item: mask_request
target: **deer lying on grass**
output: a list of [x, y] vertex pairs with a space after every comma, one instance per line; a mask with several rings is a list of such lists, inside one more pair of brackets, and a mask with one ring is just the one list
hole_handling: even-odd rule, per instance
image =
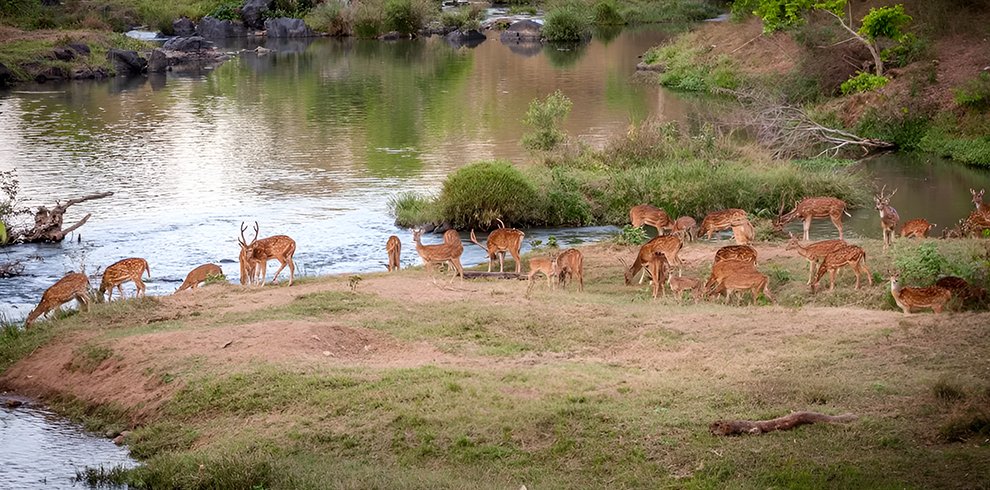
[[575, 277], [578, 281], [578, 287], [579, 291], [583, 291], [583, 254], [577, 249], [572, 248], [563, 251], [557, 257], [557, 272], [561, 286], [566, 289], [566, 283], [569, 276], [572, 281]]
[[648, 204], [634, 206], [630, 210], [630, 220], [633, 227], [639, 227], [645, 224], [653, 227], [657, 229], [658, 235], [664, 235], [664, 230], [672, 227], [672, 223], [668, 215], [664, 210]]
[[223, 272], [220, 266], [213, 264], [204, 264], [195, 268], [189, 272], [184, 281], [176, 291], [177, 292], [187, 289], [194, 289], [211, 277], [223, 277]]
[[972, 201], [976, 208], [976, 211], [986, 214], [990, 214], [990, 205], [984, 204], [983, 200], [984, 194], [985, 189], [982, 189], [978, 192], [971, 188], [970, 190], [972, 197]]
[[714, 264], [709, 277], [704, 286], [703, 291], [704, 296], [708, 297], [713, 294], [719, 295], [724, 290], [721, 286], [727, 277], [732, 274], [748, 272], [758, 272], [752, 262], [741, 260], [723, 260]]
[[108, 293], [106, 300], [109, 301], [112, 299], [112, 293], [114, 286], [118, 290], [122, 299], [124, 299], [125, 295], [122, 287], [123, 283], [130, 281], [134, 282], [136, 286], [136, 297], [144, 296], [146, 288], [141, 278], [145, 271], [150, 279], [150, 269], [146, 260], [142, 258], [128, 258], [119, 261], [107, 267], [103, 274], [101, 284], [99, 287], [97, 297], [98, 301], [102, 301], [104, 293]]
[[492, 264], [497, 256], [499, 263], [499, 273], [504, 272], [504, 260], [506, 252], [511, 254], [515, 262], [517, 275], [521, 271], [520, 252], [521, 247], [525, 234], [520, 230], [513, 228], [506, 228], [503, 226], [491, 232], [488, 237], [485, 245], [483, 245], [477, 240], [473, 228], [470, 233], [470, 240], [477, 245], [486, 251], [488, 258], [488, 272], [492, 272]]
[[657, 299], [658, 293], [665, 297], [664, 281], [660, 278], [669, 277], [669, 265], [664, 253], [658, 250], [651, 255], [646, 265], [646, 269], [653, 280], [651, 281], [652, 287], [652, 296], [654, 300]]
[[812, 220], [818, 218], [830, 218], [839, 234], [839, 240], [843, 239], [843, 230], [842, 215], [852, 216], [845, 211], [847, 204], [843, 201], [833, 197], [809, 197], [795, 203], [795, 209], [785, 214], [781, 214], [774, 223], [775, 229], [780, 230], [788, 223], [796, 219], [803, 219], [804, 240], [808, 242]]
[[808, 286], [812, 283], [816, 265], [827, 255], [848, 245], [844, 240], [840, 239], [827, 240], [816, 242], [803, 246], [793, 234], [789, 234], [790, 238], [784, 250], [797, 250], [798, 254], [806, 259], [809, 264], [809, 277], [807, 282]]
[[532, 283], [537, 273], [542, 273], [546, 276], [550, 290], [555, 290], [558, 278], [557, 265], [557, 254], [553, 254], [549, 257], [534, 257], [529, 260], [529, 267], [530, 271], [527, 278], [530, 282], [529, 287], [532, 287]]
[[89, 280], [86, 274], [71, 272], [59, 280], [45, 291], [40, 302], [35, 309], [30, 312], [25, 320], [24, 327], [28, 328], [36, 319], [51, 311], [60, 309], [61, 305], [74, 299], [78, 302], [81, 311], [88, 311], [89, 305]]
[[948, 289], [938, 286], [933, 286], [921, 288], [907, 287], [902, 287], [899, 282], [899, 275], [895, 274], [890, 277], [891, 293], [897, 305], [902, 309], [905, 314], [910, 314], [914, 309], [925, 308], [931, 308], [935, 314], [942, 312], [945, 305], [951, 297], [951, 293]]
[[731, 245], [722, 247], [716, 252], [714, 260], [715, 264], [725, 260], [737, 260], [751, 263], [753, 266], [757, 266], [757, 253], [756, 249], [748, 245]]
[[683, 241], [694, 242], [697, 227], [697, 223], [695, 219], [689, 216], [683, 216], [675, 219], [672, 229], [672, 234], [679, 237]]
[[936, 281], [935, 285], [949, 290], [952, 296], [959, 299], [964, 306], [968, 301], [973, 300], [979, 304], [985, 302], [987, 297], [986, 291], [982, 288], [970, 284], [964, 279], [954, 276], [948, 276], [940, 278]]
[[743, 209], [731, 208], [723, 210], [711, 212], [706, 215], [701, 224], [698, 233], [699, 236], [703, 234], [710, 240], [713, 233], [748, 224], [747, 214]]
[[896, 188], [890, 195], [884, 195], [885, 185], [881, 190], [879, 195], [874, 196], [875, 204], [875, 208], [879, 211], [883, 235], [883, 251], [886, 252], [890, 245], [894, 236], [894, 231], [898, 224], [900, 219], [896, 210], [890, 204], [890, 200], [897, 190]]
[[668, 278], [667, 283], [674, 294], [677, 298], [679, 303], [683, 301], [683, 291], [691, 291], [695, 303], [697, 303], [701, 294], [701, 283], [698, 279], [678, 276], [674, 276], [672, 270], [668, 270]]
[[399, 238], [394, 234], [387, 239], [386, 246], [386, 251], [388, 256], [387, 271], [391, 272], [400, 270], [401, 242]]
[[258, 282], [263, 286], [266, 281], [267, 261], [274, 259], [279, 260], [280, 266], [273, 277], [272, 284], [276, 283], [279, 273], [288, 265], [290, 276], [288, 286], [292, 285], [294, 278], [294, 271], [295, 267], [293, 257], [296, 247], [295, 240], [285, 235], [276, 235], [258, 240], [259, 229], [258, 222], [254, 224], [255, 236], [249, 243], [244, 236], [246, 226], [242, 221], [241, 230], [241, 235], [238, 241], [241, 247], [241, 284], [252, 284]]
[[[654, 238], [642, 245], [637, 255], [632, 264], [625, 273], [625, 281], [626, 285], [631, 285], [635, 276], [640, 270], [645, 268], [653, 256], [654, 252], [659, 251], [664, 253], [669, 264], [675, 264], [680, 268], [681, 262], [677, 255], [683, 246], [683, 242], [678, 238], [674, 236], [659, 236]], [[649, 270], [645, 270], [639, 282], [641, 285]], [[622, 265], [626, 266], [624, 260]], [[655, 278], [662, 281], [662, 278]]]
[[929, 222], [925, 219], [919, 218], [917, 219], [913, 219], [905, 222], [901, 229], [900, 236], [903, 238], [911, 237], [916, 238], [926, 238], [931, 229], [937, 226]]
[[830, 279], [829, 291], [834, 290], [834, 286], [836, 273], [839, 268], [847, 266], [851, 266], [855, 272], [856, 278], [856, 282], [855, 289], [860, 290], [860, 285], [861, 273], [865, 271], [869, 283], [872, 287], [872, 276], [865, 263], [866, 257], [866, 253], [861, 247], [854, 245], [848, 245], [832, 252], [826, 255], [822, 261], [811, 285], [812, 292], [816, 292], [818, 283], [825, 273], [829, 271]]
[[416, 250], [424, 262], [424, 266], [428, 272], [432, 273], [433, 264], [450, 263], [455, 270], [456, 276], [460, 276], [463, 280], [463, 268], [460, 261], [460, 258], [463, 251], [463, 245], [456, 231], [452, 230], [448, 230], [444, 235], [444, 242], [440, 244], [428, 245], [423, 245], [421, 241], [422, 229], [413, 229], [413, 239], [416, 245]]

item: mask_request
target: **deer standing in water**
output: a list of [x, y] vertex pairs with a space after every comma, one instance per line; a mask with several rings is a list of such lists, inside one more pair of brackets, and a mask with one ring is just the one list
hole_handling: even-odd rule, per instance
[[905, 222], [901, 229], [900, 236], [903, 238], [909, 237], [918, 238], [926, 238], [931, 229], [935, 227], [936, 225], [929, 222], [925, 219], [920, 218], [914, 219]]
[[81, 311], [88, 311], [90, 299], [88, 295], [90, 286], [88, 277], [84, 274], [72, 272], [62, 278], [44, 292], [41, 300], [37, 307], [28, 314], [24, 324], [25, 328], [29, 327], [36, 319], [55, 309], [60, 309], [61, 305], [74, 299], [78, 302]]
[[577, 249], [572, 248], [563, 251], [558, 255], [556, 260], [557, 272], [561, 286], [566, 289], [567, 278], [570, 277], [572, 281], [575, 277], [578, 282], [578, 287], [579, 291], [583, 291], [583, 254]]
[[890, 277], [891, 293], [897, 305], [902, 309], [905, 314], [910, 314], [914, 309], [923, 308], [931, 308], [934, 313], [939, 313], [943, 310], [946, 303], [950, 300], [951, 296], [950, 290], [939, 286], [933, 286], [922, 288], [906, 287], [902, 287], [899, 282], [899, 275], [895, 274]]
[[[491, 232], [488, 237], [485, 245], [483, 245], [477, 240], [473, 228], [470, 233], [470, 240], [477, 245], [486, 251], [488, 258], [488, 272], [492, 272], [492, 264], [497, 256], [499, 263], [499, 273], [504, 272], [504, 260], [506, 252], [510, 253], [515, 262], [517, 275], [521, 271], [520, 250], [525, 234], [520, 230], [513, 228], [505, 228], [503, 223], [503, 226]], [[502, 224], [501, 219], [498, 223]]]
[[793, 234], [789, 234], [790, 238], [784, 250], [797, 250], [798, 254], [806, 259], [809, 264], [809, 276], [807, 284], [811, 286], [815, 270], [815, 266], [829, 254], [847, 246], [849, 244], [841, 239], [835, 239], [816, 242], [803, 246]]
[[258, 281], [263, 286], [266, 281], [267, 261], [274, 259], [279, 261], [280, 266], [273, 277], [272, 284], [276, 283], [279, 274], [287, 265], [289, 268], [289, 286], [293, 284], [295, 267], [293, 257], [296, 247], [295, 240], [285, 235], [276, 235], [258, 240], [259, 229], [258, 222], [254, 224], [254, 237], [249, 243], [244, 236], [246, 225], [242, 221], [241, 230], [241, 235], [238, 240], [241, 247], [241, 284], [252, 284]]
[[844, 201], [833, 197], [809, 197], [795, 203], [795, 209], [785, 214], [781, 214], [774, 223], [774, 227], [779, 230], [788, 223], [799, 218], [803, 220], [804, 241], [809, 241], [810, 229], [813, 219], [830, 218], [838, 232], [840, 240], [844, 238], [843, 231], [842, 215], [852, 216], [844, 210], [848, 207]]
[[391, 235], [387, 240], [386, 245], [386, 249], [388, 256], [388, 261], [387, 268], [388, 272], [398, 271], [400, 268], [401, 240], [395, 235]]
[[648, 204], [636, 205], [630, 209], [630, 220], [633, 227], [639, 227], [645, 224], [656, 228], [659, 235], [663, 235], [665, 229], [670, 228], [674, 225], [667, 214], [664, 210]]
[[204, 264], [195, 268], [189, 272], [184, 281], [176, 291], [177, 292], [187, 289], [194, 289], [198, 287], [200, 283], [205, 282], [210, 276], [219, 277], [223, 276], [223, 272], [220, 266], [213, 264]]
[[842, 267], [851, 266], [855, 272], [856, 278], [856, 282], [855, 289], [860, 290], [860, 285], [861, 273], [865, 271], [866, 276], [870, 285], [872, 286], [872, 275], [865, 263], [866, 257], [866, 253], [861, 247], [854, 245], [848, 245], [830, 253], [825, 256], [811, 285], [812, 292], [817, 291], [817, 286], [821, 278], [828, 272], [830, 276], [830, 291], [834, 290], [835, 279], [837, 270]]
[[881, 190], [879, 195], [874, 196], [875, 204], [875, 208], [879, 211], [883, 235], [883, 251], [886, 252], [890, 245], [894, 236], [895, 230], [900, 220], [898, 213], [890, 204], [890, 200], [897, 191], [896, 189], [888, 195], [884, 195], [885, 185]]
[[150, 268], [147, 261], [142, 258], [128, 258], [119, 261], [107, 267], [102, 277], [97, 296], [98, 301], [102, 301], [104, 293], [108, 293], [106, 300], [109, 301], [112, 299], [112, 290], [116, 287], [119, 292], [122, 299], [124, 299], [125, 295], [122, 287], [123, 283], [130, 281], [134, 282], [136, 286], [136, 297], [144, 296], [146, 288], [141, 279], [143, 273], [147, 272], [148, 277], [150, 278]]
[[423, 245], [421, 241], [422, 230], [418, 229], [413, 229], [413, 239], [416, 245], [417, 252], [423, 260], [426, 270], [432, 273], [433, 264], [445, 263], [449, 262], [455, 270], [457, 275], [463, 279], [463, 268], [460, 262], [460, 258], [463, 251], [463, 245], [460, 240], [459, 236], [455, 230], [448, 230], [444, 235], [444, 242], [440, 244], [428, 245]]
[[735, 208], [727, 209], [708, 213], [702, 221], [698, 234], [699, 236], [703, 234], [710, 240], [713, 233], [735, 227], [740, 227], [749, 224], [746, 211]]

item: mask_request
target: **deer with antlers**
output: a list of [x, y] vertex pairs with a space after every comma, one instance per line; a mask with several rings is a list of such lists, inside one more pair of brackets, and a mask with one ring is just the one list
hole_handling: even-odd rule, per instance
[[488, 257], [488, 272], [492, 272], [492, 265], [496, 257], [499, 259], [499, 273], [504, 272], [504, 260], [506, 252], [510, 253], [515, 262], [517, 275], [521, 270], [520, 251], [523, 240], [525, 236], [524, 232], [514, 228], [505, 228], [500, 219], [498, 221], [502, 226], [489, 234], [485, 245], [483, 245], [477, 240], [473, 228], [470, 233], [470, 240], [475, 244], [485, 250]]
[[401, 242], [399, 238], [395, 235], [391, 235], [387, 240], [386, 245], [386, 251], [388, 256], [387, 271], [391, 272], [400, 270]]
[[978, 192], [971, 188], [970, 190], [972, 197], [972, 201], [975, 206], [977, 211], [984, 214], [990, 214], [990, 205], [984, 204], [983, 200], [984, 194], [985, 189], [982, 189]]
[[188, 273], [184, 281], [176, 291], [177, 292], [187, 289], [194, 289], [211, 277], [223, 277], [223, 272], [220, 266], [213, 264], [204, 264], [195, 268]]
[[42, 298], [36, 308], [29, 313], [23, 327], [28, 328], [36, 319], [51, 311], [60, 309], [61, 305], [74, 299], [78, 302], [81, 311], [88, 311], [90, 299], [88, 294], [90, 285], [88, 277], [81, 273], [71, 272], [43, 292]]
[[[626, 285], [631, 285], [635, 276], [640, 270], [645, 268], [653, 256], [654, 252], [659, 251], [664, 253], [669, 264], [676, 264], [680, 269], [682, 262], [678, 257], [678, 253], [683, 246], [683, 242], [675, 236], [659, 236], [654, 238], [642, 245], [632, 264], [628, 266], [622, 261], [624, 267], [628, 267], [625, 273], [625, 281]], [[646, 269], [640, 279], [640, 285], [649, 271]], [[657, 278], [651, 277], [653, 280], [662, 281], [662, 277]]]
[[559, 279], [558, 281], [562, 288], [566, 288], [567, 279], [569, 278], [573, 281], [575, 277], [578, 282], [578, 290], [583, 292], [583, 255], [579, 249], [570, 248], [562, 252], [558, 255], [556, 260], [557, 272]]
[[123, 300], [125, 296], [122, 286], [125, 282], [133, 281], [136, 286], [136, 297], [140, 297], [144, 295], [146, 288], [140, 277], [146, 272], [150, 279], [150, 268], [147, 261], [142, 258], [128, 258], [119, 261], [107, 267], [102, 277], [101, 284], [98, 289], [97, 300], [102, 302], [104, 293], [108, 293], [106, 300], [110, 301], [112, 297], [113, 288], [117, 288]]
[[266, 281], [267, 262], [272, 259], [279, 260], [280, 266], [273, 277], [272, 284], [276, 283], [279, 273], [288, 265], [290, 276], [288, 286], [293, 285], [295, 264], [294, 266], [293, 256], [296, 249], [296, 242], [291, 238], [285, 235], [279, 235], [258, 239], [259, 229], [258, 222], [254, 223], [254, 237], [249, 243], [244, 236], [246, 225], [242, 221], [241, 228], [241, 235], [238, 240], [241, 250], [240, 258], [241, 266], [241, 284], [253, 284], [259, 282], [263, 286]]
[[931, 223], [922, 218], [918, 218], [906, 221], [901, 229], [900, 236], [903, 238], [911, 237], [916, 238], [927, 238], [928, 234], [932, 228], [936, 227], [936, 224]]
[[811, 285], [811, 289], [813, 293], [817, 291], [818, 283], [827, 271], [830, 277], [830, 282], [829, 291], [834, 290], [836, 273], [841, 267], [850, 266], [852, 267], [856, 276], [855, 290], [860, 290], [861, 273], [865, 272], [867, 278], [870, 286], [873, 285], [871, 273], [866, 265], [866, 253], [861, 247], [854, 245], [848, 245], [832, 252], [826, 255], [822, 261]]
[[727, 209], [708, 213], [702, 221], [698, 233], [699, 236], [704, 234], [709, 241], [713, 233], [720, 231], [742, 226], [749, 224], [746, 211], [735, 208]]
[[697, 223], [695, 219], [689, 216], [683, 216], [676, 219], [673, 224], [672, 230], [672, 234], [679, 237], [683, 241], [694, 242], [697, 227]]
[[672, 227], [672, 223], [668, 215], [664, 210], [648, 204], [643, 204], [632, 207], [629, 213], [631, 223], [633, 227], [639, 227], [645, 224], [656, 228], [659, 235], [663, 235], [665, 230]]
[[463, 279], [463, 268], [460, 261], [461, 254], [463, 253], [463, 245], [460, 240], [459, 236], [455, 230], [448, 230], [444, 235], [444, 242], [439, 244], [423, 245], [421, 241], [422, 229], [413, 229], [413, 239], [416, 245], [416, 250], [424, 262], [424, 266], [428, 272], [432, 272], [433, 264], [449, 263], [455, 269], [456, 275]]
[[951, 294], [950, 290], [939, 286], [933, 286], [921, 288], [909, 287], [902, 287], [899, 281], [899, 274], [894, 273], [890, 278], [890, 283], [891, 293], [897, 305], [902, 309], [905, 314], [910, 314], [913, 310], [921, 308], [931, 308], [935, 314], [942, 312], [945, 305], [951, 298]]
[[528, 287], [532, 287], [532, 282], [538, 273], [542, 273], [547, 277], [548, 285], [553, 291], [556, 287], [556, 281], [558, 280], [557, 265], [558, 254], [552, 254], [548, 257], [534, 257], [529, 260], [529, 267], [530, 271], [527, 278], [530, 282]]
[[807, 284], [811, 286], [815, 270], [815, 266], [829, 254], [847, 246], [849, 244], [841, 239], [835, 239], [816, 242], [806, 245], [802, 245], [798, 239], [791, 233], [789, 233], [789, 240], [785, 247], [785, 250], [796, 250], [800, 256], [805, 258], [809, 264], [809, 276]]
[[839, 239], [843, 239], [843, 230], [842, 215], [851, 216], [846, 210], [847, 204], [842, 200], [832, 197], [809, 197], [795, 203], [794, 209], [785, 214], [781, 213], [774, 222], [774, 228], [781, 231], [784, 225], [798, 219], [803, 219], [804, 240], [808, 242], [810, 235], [810, 229], [813, 219], [829, 218], [839, 233]]
[[888, 249], [894, 236], [894, 231], [900, 220], [897, 210], [890, 205], [890, 200], [897, 191], [896, 189], [888, 195], [884, 195], [885, 185], [881, 190], [879, 195], [874, 196], [875, 204], [875, 208], [879, 211], [883, 235], [883, 249], [885, 253]]

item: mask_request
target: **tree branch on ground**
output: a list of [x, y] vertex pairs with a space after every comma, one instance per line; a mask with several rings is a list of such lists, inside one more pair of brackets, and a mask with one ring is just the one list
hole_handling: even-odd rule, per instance
[[12, 241], [20, 243], [51, 242], [60, 242], [70, 233], [85, 224], [92, 215], [88, 214], [80, 220], [67, 228], [63, 229], [63, 216], [69, 207], [86, 201], [105, 198], [113, 195], [113, 192], [104, 192], [71, 199], [63, 204], [56, 201], [56, 206], [50, 210], [40, 205], [35, 215], [35, 223], [32, 229], [14, 233]]

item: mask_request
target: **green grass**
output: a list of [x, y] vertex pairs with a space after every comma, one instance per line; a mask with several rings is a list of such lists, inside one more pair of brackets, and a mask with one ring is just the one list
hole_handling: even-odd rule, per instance
[[[104, 35], [98, 35], [91, 39], [85, 38], [79, 39], [66, 35], [48, 39], [30, 40], [17, 40], [0, 44], [0, 62], [9, 68], [20, 81], [28, 81], [38, 74], [53, 69], [67, 76], [77, 67], [86, 66], [105, 69], [108, 73], [113, 74], [113, 68], [106, 55], [109, 49], [114, 48], [129, 50], [146, 49], [149, 45], [143, 42], [128, 38], [120, 34], [111, 33]], [[53, 48], [66, 45], [73, 42], [84, 42], [92, 49], [89, 56], [77, 58], [69, 62], [58, 60], [51, 55]]]

